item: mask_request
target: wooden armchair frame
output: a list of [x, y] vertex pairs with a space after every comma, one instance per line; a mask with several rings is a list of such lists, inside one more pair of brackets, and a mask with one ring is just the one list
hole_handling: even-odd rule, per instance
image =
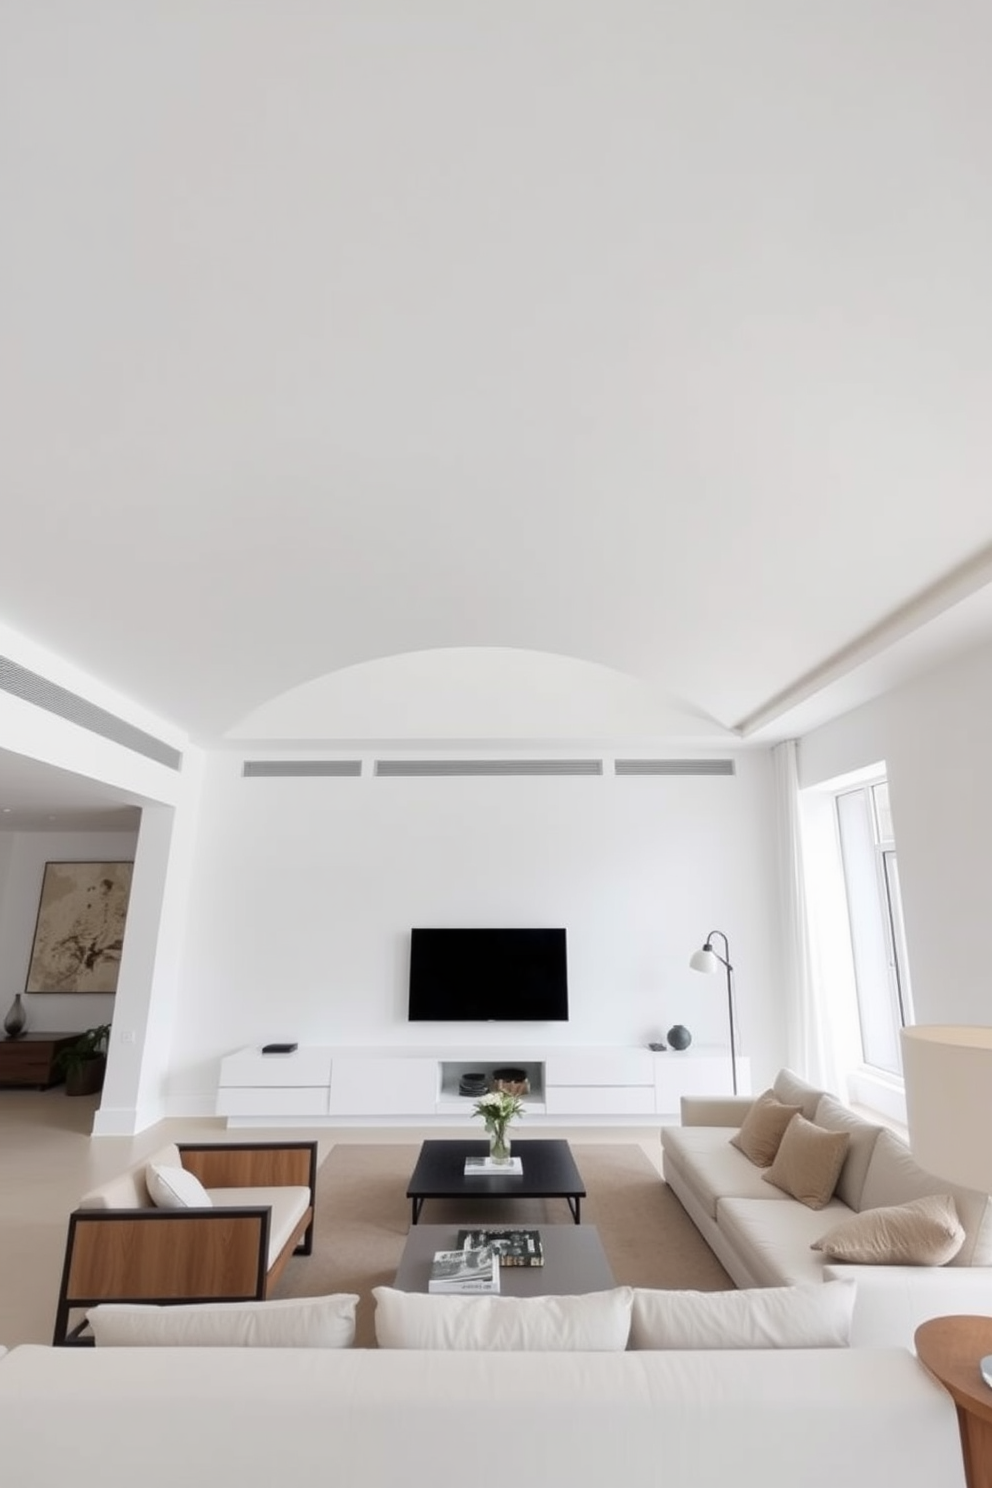
[[316, 1142], [249, 1144], [178, 1144], [183, 1163], [207, 1188], [309, 1186], [310, 1203], [277, 1257], [268, 1265], [271, 1213], [269, 1205], [175, 1209], [76, 1209], [70, 1216], [53, 1339], [53, 1345], [92, 1344], [92, 1338], [84, 1336], [85, 1320], [71, 1326], [71, 1312], [106, 1302], [176, 1303], [265, 1300], [292, 1254], [312, 1254], [317, 1156]]

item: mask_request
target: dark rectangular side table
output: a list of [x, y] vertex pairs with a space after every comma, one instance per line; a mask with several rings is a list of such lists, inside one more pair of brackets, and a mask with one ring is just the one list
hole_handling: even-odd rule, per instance
[[16, 1038], [0, 1039], [0, 1085], [33, 1086], [43, 1090], [64, 1080], [64, 1074], [55, 1068], [55, 1061], [60, 1051], [78, 1040], [80, 1033], [36, 1033], [28, 1032]]

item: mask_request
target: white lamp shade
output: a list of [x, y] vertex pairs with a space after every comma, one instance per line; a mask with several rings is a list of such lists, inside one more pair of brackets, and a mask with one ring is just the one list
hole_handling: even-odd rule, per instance
[[698, 972], [711, 973], [717, 972], [723, 964], [713, 951], [701, 948], [695, 951], [690, 958], [690, 968]]
[[922, 1025], [902, 1029], [903, 1067], [910, 1146], [918, 1164], [941, 1179], [992, 1194], [992, 1027], [976, 1026]]

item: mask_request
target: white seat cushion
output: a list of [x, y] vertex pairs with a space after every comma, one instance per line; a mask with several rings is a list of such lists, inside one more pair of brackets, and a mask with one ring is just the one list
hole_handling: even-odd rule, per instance
[[267, 1265], [271, 1266], [290, 1238], [295, 1228], [311, 1203], [309, 1187], [286, 1186], [245, 1188], [227, 1187], [206, 1190], [215, 1208], [268, 1206], [272, 1209]]
[[816, 1282], [822, 1279], [824, 1257], [809, 1247], [830, 1227], [851, 1216], [851, 1211], [836, 1198], [816, 1211], [792, 1199], [780, 1198], [770, 1203], [746, 1199], [730, 1198], [720, 1201], [717, 1219], [720, 1230], [755, 1280], [762, 1286], [782, 1286]]
[[775, 1202], [781, 1198], [780, 1192], [762, 1180], [765, 1169], [756, 1166], [730, 1142], [736, 1128], [664, 1127], [662, 1131], [662, 1144], [666, 1160], [673, 1163], [692, 1192], [711, 1218], [716, 1218], [718, 1199], [730, 1196]]

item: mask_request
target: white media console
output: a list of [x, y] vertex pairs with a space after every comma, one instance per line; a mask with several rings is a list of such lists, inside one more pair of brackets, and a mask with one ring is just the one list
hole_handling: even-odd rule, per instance
[[[511, 1066], [525, 1070], [531, 1091], [523, 1100], [526, 1114], [548, 1121], [569, 1120], [637, 1122], [677, 1118], [681, 1096], [730, 1094], [732, 1086], [730, 1056], [727, 1050], [699, 1048], [680, 1052], [627, 1047], [565, 1048], [523, 1053], [464, 1048], [441, 1050], [301, 1046], [290, 1054], [263, 1054], [257, 1045], [232, 1052], [221, 1060], [216, 1112], [232, 1127], [267, 1125], [329, 1125], [348, 1121], [399, 1124], [471, 1117], [474, 1099], [458, 1094], [461, 1075]], [[750, 1093], [750, 1062], [738, 1056], [737, 1071], [739, 1092]]]

